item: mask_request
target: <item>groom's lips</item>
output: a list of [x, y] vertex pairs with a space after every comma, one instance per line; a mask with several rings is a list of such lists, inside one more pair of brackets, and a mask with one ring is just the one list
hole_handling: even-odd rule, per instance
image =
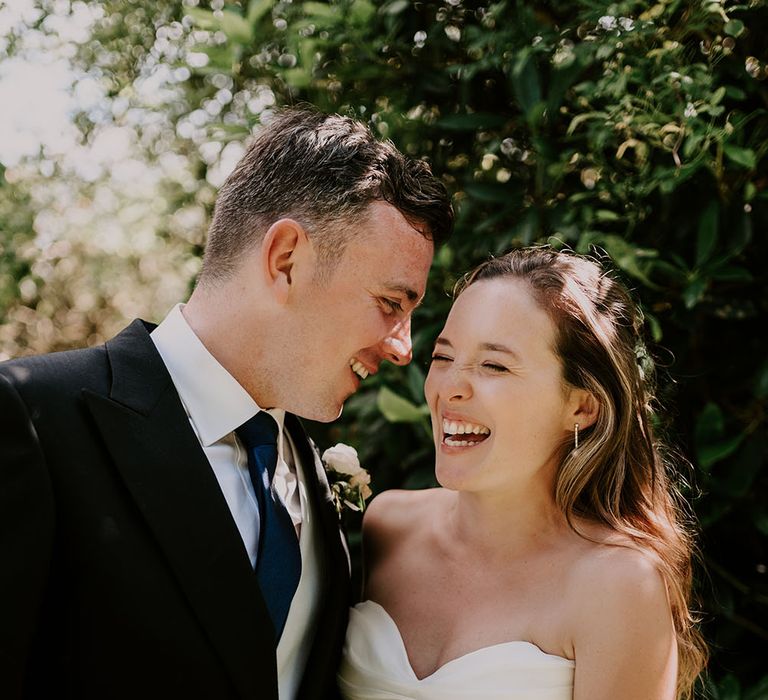
[[[355, 388], [355, 392], [359, 388], [363, 380], [351, 367], [348, 367], [349, 373], [352, 375]], [[368, 377], [376, 373], [376, 369], [372, 372], [369, 371]]]
[[377, 373], [378, 369], [376, 366], [372, 367], [369, 366], [356, 357], [352, 357], [349, 361], [349, 365], [354, 373], [363, 380]]
[[[349, 369], [350, 373], [353, 375], [355, 386], [355, 390], [357, 390], [364, 379], [374, 375], [378, 372], [378, 367], [374, 366], [373, 369], [370, 365], [365, 364], [355, 357], [350, 360]], [[361, 377], [353, 368], [353, 364], [358, 366], [364, 370], [367, 376]]]

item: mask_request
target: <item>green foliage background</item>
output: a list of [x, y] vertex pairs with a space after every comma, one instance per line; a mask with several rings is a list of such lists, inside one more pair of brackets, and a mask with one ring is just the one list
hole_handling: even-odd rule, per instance
[[[659, 397], [670, 407], [668, 433], [693, 462], [690, 495], [702, 528], [703, 563], [698, 582], [705, 632], [712, 647], [711, 674], [701, 694], [724, 700], [768, 699], [768, 485], [766, 416], [768, 356], [763, 338], [768, 316], [765, 227], [768, 222], [768, 10], [764, 1], [673, 0], [603, 3], [592, 0], [545, 2], [386, 1], [276, 2], [147, 3], [110, 0], [90, 42], [79, 45], [76, 59], [108, 86], [109, 97], [161, 115], [140, 139], [150, 161], [169, 151], [183, 155], [194, 178], [193, 185], [166, 180], [162, 193], [166, 205], [155, 231], [161, 246], [145, 253], [163, 259], [142, 276], [122, 271], [143, 288], [160, 275], [174, 275], [188, 286], [201, 250], [203, 225], [180, 232], [173, 212], [199, 206], [210, 213], [214, 189], [205, 179], [223, 145], [242, 141], [271, 106], [308, 101], [323, 109], [357, 116], [409, 154], [427, 159], [452, 192], [458, 214], [456, 235], [436, 256], [426, 302], [414, 317], [414, 362], [404, 371], [388, 366], [349, 401], [339, 424], [310, 426], [321, 445], [343, 440], [357, 447], [376, 489], [431, 486], [433, 447], [421, 390], [431, 345], [448, 312], [451, 286], [459, 275], [488, 256], [519, 245], [548, 241], [588, 253], [595, 246], [606, 250], [644, 304], [649, 339], [663, 370]], [[63, 313], [53, 330], [70, 328], [71, 305], [45, 296], [51, 282], [33, 266], [34, 240], [25, 184], [5, 180], [0, 176], [0, 303], [14, 332], [0, 336], [7, 352], [40, 351], [61, 345], [59, 332], [39, 338], [40, 304], [48, 317]], [[125, 320], [101, 276], [83, 273], [96, 294], [78, 318], [80, 337], [102, 338]], [[169, 99], [152, 108], [137, 103], [135, 87], [150, 68], [165, 64], [176, 71]], [[75, 248], [97, 270], [108, 264], [106, 253]], [[99, 124], [82, 114], [84, 139]], [[58, 256], [47, 248], [53, 271], [73, 248]], [[19, 291], [29, 278], [37, 290]]]

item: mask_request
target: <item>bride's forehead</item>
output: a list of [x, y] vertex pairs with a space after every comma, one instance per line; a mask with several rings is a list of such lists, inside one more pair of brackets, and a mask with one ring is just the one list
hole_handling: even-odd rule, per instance
[[511, 276], [505, 276], [479, 280], [466, 287], [456, 299], [453, 305], [472, 303], [494, 304], [503, 307], [512, 302], [522, 304], [538, 306], [532, 288], [528, 282], [520, 278]]
[[520, 323], [534, 324], [538, 327], [551, 324], [549, 316], [536, 299], [529, 285], [524, 281], [512, 278], [501, 278], [474, 283], [459, 295], [450, 311], [446, 325], [457, 324], [481, 327], [490, 324], [496, 326], [512, 328]]
[[494, 280], [480, 282], [470, 286], [456, 299], [440, 336], [456, 347], [484, 347], [495, 345], [515, 347], [532, 352], [543, 351], [554, 346], [557, 335], [554, 323], [549, 315], [537, 302], [527, 284], [518, 280], [496, 284]]

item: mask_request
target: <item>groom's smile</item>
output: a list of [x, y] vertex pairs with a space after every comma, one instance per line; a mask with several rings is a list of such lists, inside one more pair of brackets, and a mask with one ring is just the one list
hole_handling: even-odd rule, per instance
[[352, 370], [361, 380], [365, 380], [369, 375], [376, 373], [377, 369], [370, 370], [365, 367], [360, 361], [353, 357], [351, 358], [349, 363]]
[[403, 366], [409, 363], [412, 356], [411, 315], [423, 297], [434, 248], [433, 242], [412, 226], [395, 207], [385, 202], [377, 201], [370, 205], [355, 227], [355, 231], [331, 271], [323, 278], [318, 273], [323, 262], [308, 254], [303, 260], [311, 260], [314, 269], [295, 273], [296, 280], [290, 323], [293, 333], [283, 350], [285, 367], [290, 367], [290, 381], [281, 382], [280, 406], [304, 417], [324, 422], [336, 419], [346, 399], [358, 390], [362, 382], [375, 373], [384, 360]]

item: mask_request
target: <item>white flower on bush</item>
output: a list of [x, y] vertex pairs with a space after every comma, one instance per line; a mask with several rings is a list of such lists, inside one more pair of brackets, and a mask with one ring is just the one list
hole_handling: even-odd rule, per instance
[[635, 25], [633, 19], [628, 17], [619, 17], [619, 24], [622, 30], [628, 32], [633, 30]]
[[620, 31], [629, 32], [633, 31], [635, 27], [635, 21], [630, 17], [618, 17], [611, 15], [606, 15], [598, 18], [597, 28], [604, 31], [609, 32], [617, 31], [618, 34]]

